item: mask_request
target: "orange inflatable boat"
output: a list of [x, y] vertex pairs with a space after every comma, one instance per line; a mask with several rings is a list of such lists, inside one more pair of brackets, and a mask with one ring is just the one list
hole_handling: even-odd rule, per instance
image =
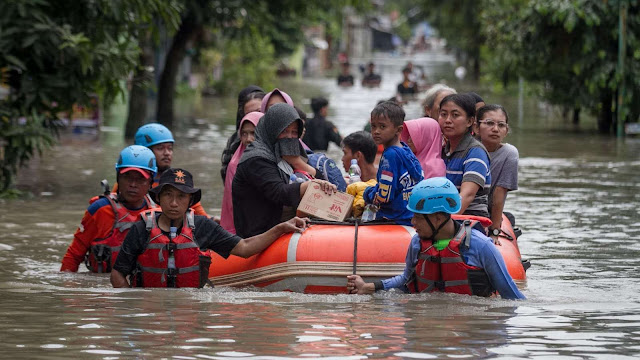
[[[240, 287], [251, 285], [273, 291], [290, 291], [304, 293], [329, 294], [346, 293], [346, 276], [355, 273], [362, 276], [366, 281], [381, 280], [403, 273], [406, 253], [415, 230], [409, 226], [382, 224], [354, 224], [340, 223], [332, 224], [327, 222], [314, 224], [302, 233], [287, 234], [282, 236], [263, 252], [246, 259], [234, 256], [224, 259], [213, 252], [209, 276], [214, 285]], [[515, 280], [524, 280], [526, 276], [520, 257], [516, 236], [509, 221], [504, 217], [502, 229], [504, 234], [498, 247], [504, 258], [509, 272]]]

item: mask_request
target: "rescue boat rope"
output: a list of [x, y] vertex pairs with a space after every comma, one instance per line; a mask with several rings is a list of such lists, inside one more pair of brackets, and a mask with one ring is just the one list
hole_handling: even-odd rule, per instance
[[352, 270], [353, 275], [355, 275], [357, 270], [357, 254], [358, 234], [358, 230], [359, 222], [360, 222], [357, 218], [355, 222], [354, 240], [354, 244], [353, 263], [353, 272]]

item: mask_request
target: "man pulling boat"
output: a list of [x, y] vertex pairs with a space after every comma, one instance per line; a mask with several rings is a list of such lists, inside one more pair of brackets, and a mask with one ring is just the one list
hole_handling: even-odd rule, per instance
[[273, 227], [264, 233], [249, 238], [243, 239], [226, 231], [216, 222], [204, 216], [194, 215], [190, 206], [201, 199], [201, 190], [194, 187], [192, 175], [187, 170], [170, 168], [161, 175], [158, 186], [150, 190], [150, 196], [159, 204], [161, 211], [152, 210], [144, 213], [141, 220], [134, 224], [124, 241], [122, 247], [111, 274], [111, 282], [114, 287], [202, 287], [208, 278], [210, 258], [200, 252], [208, 249], [213, 250], [225, 258], [231, 255], [247, 258], [262, 251], [282, 235], [289, 232], [302, 232], [307, 226], [307, 220], [296, 217]]
[[102, 196], [92, 198], [81, 222], [68, 249], [63, 258], [60, 271], [77, 272], [80, 264], [85, 260], [90, 271], [99, 273], [110, 272], [122, 242], [132, 224], [138, 219], [139, 214], [156, 206], [147, 195], [157, 171], [156, 158], [151, 150], [143, 146], [131, 145], [122, 150], [116, 164], [117, 180], [120, 186], [115, 190]]
[[359, 275], [347, 275], [347, 288], [351, 294], [369, 294], [379, 290], [397, 288], [413, 293], [437, 291], [480, 296], [490, 296], [497, 291], [504, 299], [525, 299], [524, 295], [519, 291], [508, 271], [502, 256], [491, 240], [481, 232], [473, 228], [473, 223], [466, 221], [461, 224], [453, 220], [450, 216], [460, 211], [461, 201], [460, 195], [451, 181], [441, 176], [420, 181], [413, 190], [406, 208], [413, 212], [412, 224], [416, 230], [416, 235], [412, 238], [406, 257], [406, 266], [403, 274], [387, 279], [366, 284]]

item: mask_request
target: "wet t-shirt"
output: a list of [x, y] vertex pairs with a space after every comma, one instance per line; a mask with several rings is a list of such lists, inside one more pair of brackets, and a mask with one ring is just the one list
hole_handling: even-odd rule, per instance
[[[194, 240], [201, 250], [213, 250], [221, 256], [227, 258], [233, 249], [241, 239], [239, 236], [231, 234], [222, 228], [219, 224], [208, 218], [203, 216], [194, 216], [194, 222], [195, 228], [193, 231]], [[149, 241], [149, 238], [145, 222], [141, 219], [131, 228], [124, 241], [113, 268], [126, 276], [131, 273], [136, 265], [137, 258], [144, 252]]]
[[512, 145], [506, 143], [496, 150], [496, 151], [489, 153], [491, 159], [490, 163], [490, 167], [492, 182], [488, 197], [489, 201], [489, 209], [491, 209], [494, 189], [498, 186], [502, 187], [510, 191], [518, 189], [518, 170], [519, 154], [517, 148]]

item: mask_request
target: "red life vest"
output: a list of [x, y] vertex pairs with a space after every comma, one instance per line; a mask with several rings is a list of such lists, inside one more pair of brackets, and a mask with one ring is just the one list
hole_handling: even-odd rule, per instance
[[450, 241], [447, 247], [439, 251], [435, 248], [430, 240], [421, 240], [421, 249], [412, 279], [406, 285], [412, 293], [438, 291], [462, 294], [482, 296], [491, 296], [495, 291], [489, 280], [488, 276], [482, 268], [471, 266], [465, 263], [461, 255], [460, 248], [464, 247], [469, 248], [471, 236], [471, 229], [478, 222], [466, 220], [457, 233]]
[[[200, 250], [194, 238], [194, 212], [190, 208], [185, 215], [180, 233], [173, 240], [164, 234], [157, 224], [156, 211], [151, 210], [141, 214], [146, 224], [146, 228], [149, 235], [149, 241], [144, 252], [137, 258], [137, 268], [132, 278], [132, 286], [143, 287], [191, 287], [195, 288], [202, 287], [208, 280], [208, 272], [211, 258]], [[169, 259], [172, 252], [175, 260], [175, 269], [169, 269]]]
[[[129, 209], [122, 205], [118, 199], [117, 193], [111, 193], [106, 196], [99, 196], [91, 199], [90, 204], [101, 198], [106, 198], [109, 202], [112, 208], [114, 215], [114, 222], [111, 230], [106, 237], [92, 240], [90, 249], [85, 258], [85, 263], [88, 269], [93, 272], [100, 273], [110, 272], [120, 250], [123, 241], [129, 230], [138, 219], [137, 212], [132, 213]], [[149, 196], [145, 194], [145, 200], [148, 208], [152, 208], [156, 206]]]

